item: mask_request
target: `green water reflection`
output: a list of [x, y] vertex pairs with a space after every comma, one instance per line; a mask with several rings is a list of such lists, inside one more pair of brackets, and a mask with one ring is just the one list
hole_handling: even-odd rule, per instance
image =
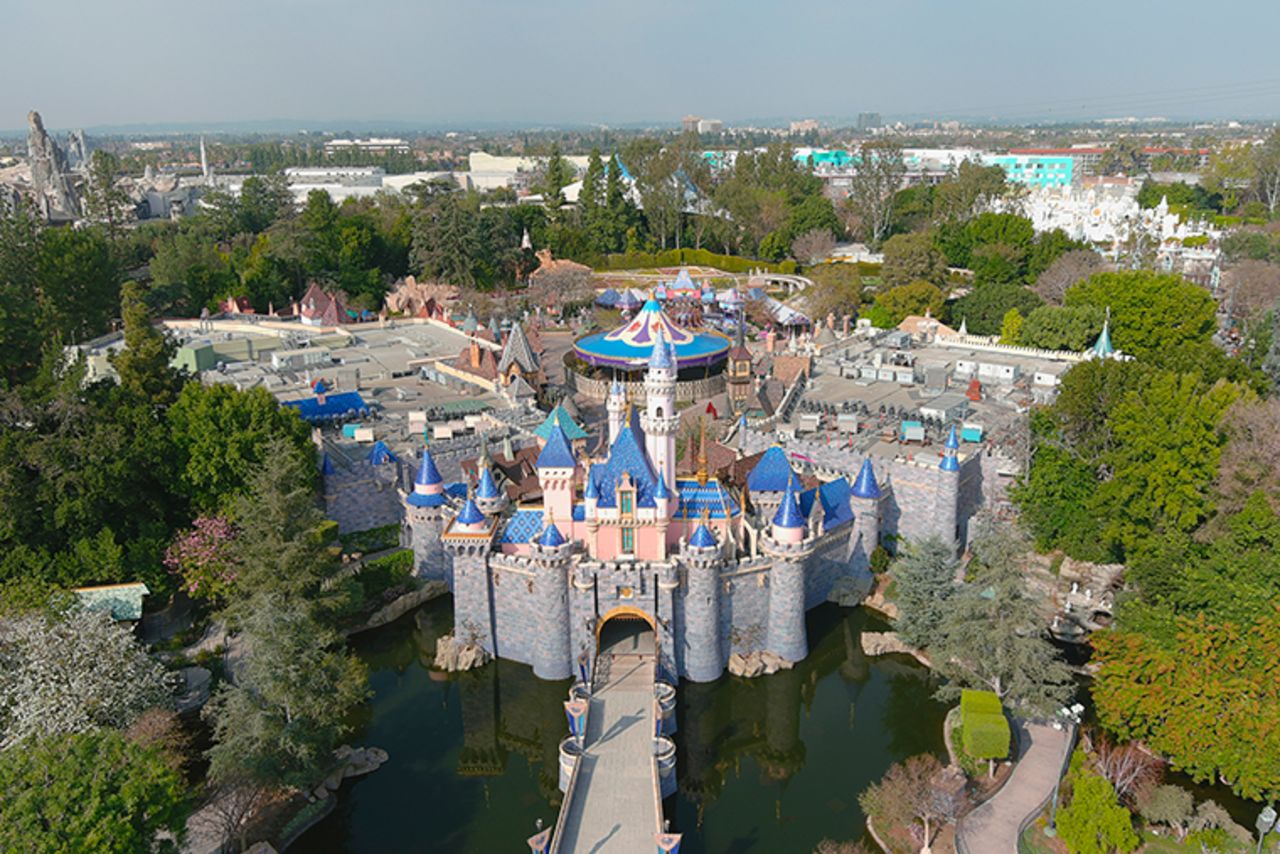
[[[713, 684], [679, 686], [679, 793], [665, 804], [674, 829], [685, 833], [682, 853], [809, 851], [820, 838], [856, 839], [865, 831], [856, 796], [894, 761], [925, 751], [942, 754], [941, 724], [946, 708], [931, 700], [932, 686], [920, 665], [895, 657], [866, 659], [858, 644], [859, 633], [873, 618], [863, 611], [824, 606], [809, 614], [811, 656], [794, 670], [751, 681], [726, 677]], [[561, 705], [568, 683], [543, 683], [526, 667], [503, 661], [448, 680], [428, 672], [436, 638], [451, 628], [450, 604], [445, 599], [356, 642], [355, 649], [369, 666], [374, 699], [363, 711], [351, 741], [386, 748], [391, 760], [377, 773], [344, 786], [336, 811], [301, 838], [291, 850], [310, 852], [444, 851], [457, 852], [521, 851], [538, 818], [553, 824], [558, 805], [556, 750], [566, 728]]]

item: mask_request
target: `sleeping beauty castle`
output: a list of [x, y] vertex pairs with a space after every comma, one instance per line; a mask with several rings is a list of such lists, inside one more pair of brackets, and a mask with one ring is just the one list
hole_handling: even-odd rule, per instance
[[474, 484], [448, 486], [425, 448], [411, 490], [404, 495], [405, 523], [421, 576], [443, 579], [454, 595], [454, 641], [479, 646], [490, 655], [531, 664], [537, 676], [552, 681], [571, 677], [580, 661], [591, 658], [614, 620], [650, 631], [662, 672], [694, 681], [715, 681], [725, 670], [731, 654], [770, 653], [790, 663], [807, 657], [806, 612], [824, 601], [840, 579], [867, 579], [870, 556], [883, 533], [897, 533], [902, 514], [912, 514], [911, 535], [935, 535], [955, 543], [962, 474], [953, 430], [939, 461], [897, 473], [865, 459], [857, 476], [805, 486], [781, 447], [766, 450], [739, 489], [709, 475], [704, 462], [695, 476], [676, 475], [676, 379], [680, 355], [659, 311], [645, 371], [643, 410], [631, 405], [616, 382], [607, 398], [608, 428], [595, 456], [576, 446], [554, 414], [535, 462], [542, 503], [516, 505], [498, 485], [490, 462], [482, 455]]

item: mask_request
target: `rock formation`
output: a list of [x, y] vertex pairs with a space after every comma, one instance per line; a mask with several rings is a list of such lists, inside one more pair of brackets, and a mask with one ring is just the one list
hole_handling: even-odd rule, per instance
[[477, 645], [460, 643], [451, 635], [444, 635], [437, 640], [436, 654], [434, 661], [434, 668], [448, 672], [455, 672], [468, 670], [484, 665], [489, 659], [489, 655], [484, 649]]
[[74, 220], [81, 216], [80, 200], [71, 176], [66, 156], [45, 130], [40, 115], [33, 111], [28, 114], [28, 157], [31, 170], [33, 188], [39, 210], [47, 220]]
[[771, 675], [781, 670], [790, 670], [795, 664], [769, 651], [760, 652], [750, 652], [745, 656], [734, 652], [729, 658], [727, 668], [730, 674], [747, 678], [752, 678], [763, 675]]
[[68, 136], [66, 154], [68, 167], [72, 170], [83, 172], [87, 172], [89, 166], [90, 156], [88, 144], [83, 129], [77, 129], [70, 132]]

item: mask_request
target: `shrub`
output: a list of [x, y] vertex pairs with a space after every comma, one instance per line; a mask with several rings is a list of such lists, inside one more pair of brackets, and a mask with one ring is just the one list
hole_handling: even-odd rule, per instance
[[1011, 734], [1007, 719], [1001, 714], [974, 714], [963, 717], [963, 746], [965, 751], [975, 758], [993, 760], [1005, 758], [1008, 754]]
[[1004, 715], [1001, 702], [994, 692], [971, 689], [963, 689], [961, 695], [961, 711], [963, 715], [987, 714]]

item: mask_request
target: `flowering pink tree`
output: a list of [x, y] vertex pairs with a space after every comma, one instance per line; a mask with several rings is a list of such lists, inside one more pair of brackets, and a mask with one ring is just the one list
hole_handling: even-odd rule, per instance
[[236, 528], [225, 516], [198, 516], [191, 528], [177, 536], [166, 551], [164, 562], [169, 571], [182, 578], [182, 588], [194, 598], [219, 601], [223, 599], [235, 580], [235, 569], [230, 559], [230, 546], [237, 534]]

